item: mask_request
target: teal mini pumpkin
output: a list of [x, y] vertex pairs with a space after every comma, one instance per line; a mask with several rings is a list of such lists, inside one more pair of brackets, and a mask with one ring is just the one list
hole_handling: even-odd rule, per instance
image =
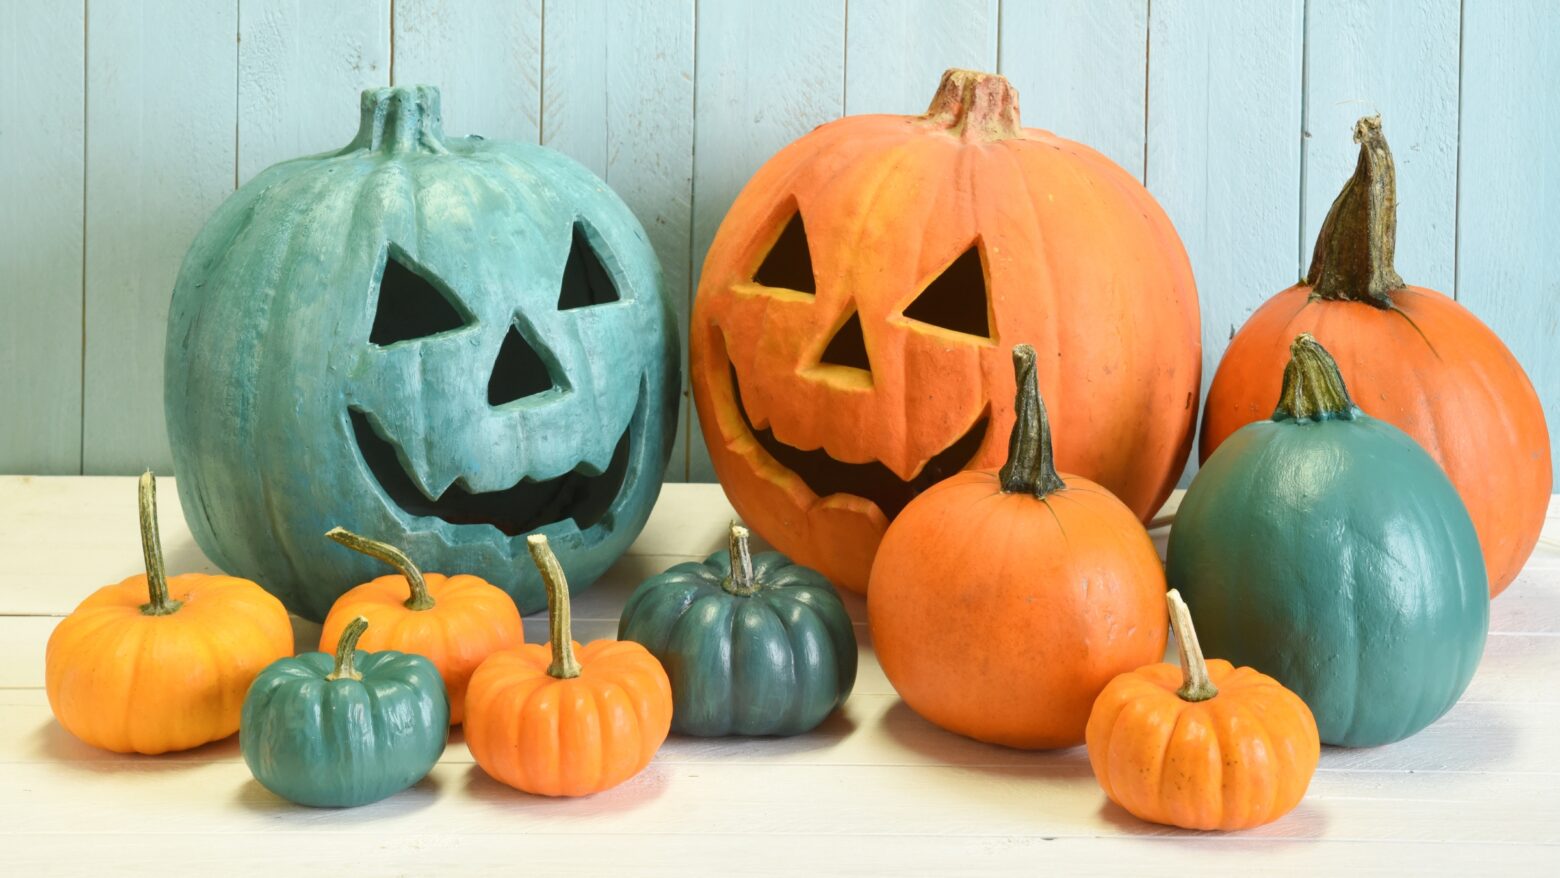
[[526, 557], [526, 534], [545, 534], [575, 588], [590, 584], [624, 551], [649, 517], [668, 458], [679, 400], [678, 331], [653, 250], [635, 217], [602, 181], [568, 158], [540, 146], [443, 135], [436, 89], [415, 86], [364, 91], [359, 134], [344, 149], [276, 164], [243, 186], [221, 206], [193, 243], [173, 291], [166, 344], [166, 414], [184, 512], [200, 548], [223, 570], [259, 581], [297, 614], [319, 621], [342, 591], [379, 574], [372, 558], [322, 548], [317, 535], [336, 525], [379, 536], [435, 569], [473, 573], [505, 589], [525, 613], [546, 606], [540, 579]]
[[1268, 674], [1302, 697], [1314, 713], [1323, 743], [1357, 747], [1390, 743], [1416, 733], [1447, 711], [1465, 690], [1481, 658], [1488, 626], [1488, 595], [1485, 569], [1470, 516], [1444, 472], [1406, 433], [1355, 408], [1332, 357], [1307, 334], [1293, 342], [1279, 405], [1272, 419], [1244, 426], [1223, 443], [1198, 473], [1176, 514], [1168, 544], [1167, 579], [1197, 611], [1199, 638], [1208, 652]]
[[717, 552], [702, 562], [681, 563], [639, 585], [624, 608], [618, 638], [640, 643], [662, 663], [670, 679], [674, 702], [672, 731], [697, 736], [754, 735], [793, 735], [811, 730], [847, 699], [857, 674], [857, 646], [852, 623], [834, 587], [818, 572], [794, 564], [776, 552], [750, 555], [747, 529], [733, 524], [728, 552]]
[[344, 629], [334, 657], [318, 651], [276, 661], [259, 674], [244, 700], [239, 733], [242, 756], [255, 778], [269, 790], [293, 802], [316, 807], [349, 807], [370, 803], [410, 787], [428, 774], [446, 748], [450, 710], [438, 670], [422, 656], [391, 651], [361, 652], [355, 646], [369, 623], [360, 616]]

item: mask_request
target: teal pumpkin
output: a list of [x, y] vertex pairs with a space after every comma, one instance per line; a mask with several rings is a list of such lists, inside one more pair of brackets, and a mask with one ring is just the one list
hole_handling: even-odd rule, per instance
[[319, 621], [343, 591], [378, 574], [372, 558], [322, 549], [317, 535], [336, 525], [379, 536], [436, 569], [475, 574], [505, 589], [525, 613], [546, 606], [540, 578], [526, 559], [526, 534], [544, 533], [576, 589], [592, 583], [627, 547], [649, 517], [669, 454], [679, 400], [678, 331], [653, 251], [634, 215], [604, 183], [567, 157], [536, 145], [444, 136], [435, 88], [381, 88], [362, 93], [361, 130], [345, 149], [277, 164], [242, 187], [219, 208], [190, 248], [173, 293], [166, 346], [166, 415], [184, 512], [200, 548], [223, 570], [261, 582], [297, 614]]
[[435, 666], [424, 657], [392, 651], [360, 652], [355, 646], [369, 623], [360, 616], [344, 629], [334, 657], [318, 651], [275, 661], [258, 675], [244, 700], [239, 733], [242, 756], [255, 778], [271, 792], [297, 803], [317, 807], [348, 807], [371, 803], [409, 787], [427, 775], [443, 753], [448, 738], [449, 707], [442, 681]]
[[639, 585], [621, 616], [618, 638], [640, 643], [662, 663], [670, 679], [674, 699], [672, 731], [697, 736], [754, 735], [793, 735], [811, 730], [847, 699], [857, 674], [857, 648], [853, 625], [834, 587], [818, 572], [792, 563], [777, 552], [750, 555], [747, 528], [732, 525], [729, 550], [713, 554], [703, 562], [681, 563]]
[[1208, 652], [1268, 674], [1302, 697], [1314, 713], [1323, 743], [1354, 747], [1388, 744], [1416, 733], [1447, 711], [1465, 690], [1481, 658], [1488, 626], [1489, 604], [1485, 569], [1470, 516], [1444, 472], [1406, 433], [1355, 408], [1330, 355], [1307, 334], [1293, 344], [1275, 416], [1238, 429], [1203, 465], [1176, 513], [1168, 544], [1167, 579], [1197, 612], [1199, 638]]

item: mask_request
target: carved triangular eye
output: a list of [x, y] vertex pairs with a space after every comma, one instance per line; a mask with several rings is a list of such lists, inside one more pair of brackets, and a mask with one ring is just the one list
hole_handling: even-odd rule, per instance
[[861, 323], [858, 312], [853, 311], [849, 317], [831, 339], [820, 357], [819, 364], [826, 364], [851, 367], [871, 372], [871, 368]]
[[753, 280], [760, 285], [785, 289], [808, 294], [816, 294], [815, 274], [805, 227], [800, 210], [794, 210], [786, 226], [753, 275]]
[[581, 223], [576, 222], [573, 227], [571, 248], [565, 267], [561, 292], [557, 307], [560, 311], [620, 301], [621, 297], [610, 274], [591, 245], [586, 232]]
[[988, 295], [979, 242], [972, 245], [938, 276], [931, 281], [903, 312], [903, 316], [911, 320], [966, 334], [988, 339], [992, 338], [989, 315]]
[[535, 349], [520, 333], [516, 327], [511, 326], [502, 344], [491, 374], [488, 390], [489, 405], [499, 405], [552, 389], [555, 385], [548, 366]]
[[377, 297], [376, 312], [369, 339], [372, 344], [383, 346], [402, 341], [426, 337], [465, 326], [469, 321], [445, 293], [406, 264], [411, 261], [395, 246], [388, 250]]

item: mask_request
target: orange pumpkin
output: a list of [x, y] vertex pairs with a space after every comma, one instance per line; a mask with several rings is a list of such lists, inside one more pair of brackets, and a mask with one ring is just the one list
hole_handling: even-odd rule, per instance
[[221, 575], [187, 574], [166, 578], [159, 539], [153, 474], [147, 471], [139, 481], [140, 526], [146, 573], [96, 590], [54, 629], [46, 648], [46, 692], [54, 716], [67, 731], [88, 744], [116, 752], [154, 754], [187, 749], [230, 736], [238, 730], [243, 701], [251, 682], [269, 663], [293, 654], [293, 633], [288, 615], [281, 602], [252, 581]]
[[1318, 764], [1320, 743], [1316, 723], [1305, 701], [1273, 679], [1249, 667], [1236, 668], [1224, 660], [1204, 661], [1186, 605], [1174, 589], [1167, 596], [1180, 655], [1180, 667], [1160, 662], [1112, 679], [1095, 703], [1087, 727], [1087, 748], [1093, 773], [1109, 798], [1140, 819], [1190, 829], [1236, 830], [1266, 824], [1289, 812], [1302, 798]]
[[1168, 632], [1162, 602], [1166, 586], [1163, 570], [1150, 538], [1132, 511], [1099, 485], [1077, 476], [1058, 474], [1053, 466], [1049, 427], [1035, 381], [1034, 349], [1022, 344], [1012, 351], [1020, 389], [1007, 464], [1002, 469], [961, 472], [914, 499], [889, 528], [873, 570], [868, 595], [869, 622], [878, 657], [890, 682], [913, 710], [940, 727], [985, 741], [1023, 748], [1055, 748], [1081, 743], [1093, 699], [1114, 676], [1162, 657]]
[[422, 572], [404, 552], [388, 544], [371, 540], [337, 527], [325, 535], [348, 548], [384, 561], [400, 571], [354, 587], [336, 599], [322, 626], [319, 651], [332, 652], [348, 624], [361, 615], [370, 623], [358, 647], [368, 651], [390, 650], [423, 655], [438, 669], [448, 694], [451, 726], [463, 720], [465, 688], [472, 673], [493, 652], [524, 640], [523, 626], [517, 607], [507, 593], [477, 576], [463, 575], [448, 576]]
[[924, 116], [856, 115], [820, 127], [781, 151], [754, 175], [723, 220], [704, 265], [690, 335], [691, 384], [714, 469], [740, 516], [785, 554], [855, 592], [865, 590], [872, 560], [888, 523], [918, 493], [961, 469], [1000, 466], [1014, 391], [1006, 351], [1014, 339], [1042, 340], [1038, 379], [1057, 417], [1056, 454], [1061, 465], [1104, 485], [1145, 521], [1163, 504], [1184, 466], [1195, 430], [1202, 363], [1195, 286], [1184, 250], [1163, 211], [1136, 179], [1090, 148], [1020, 124], [1015, 90], [998, 75], [950, 69]]
[[529, 550], [542, 575], [548, 598], [550, 645], [527, 645], [493, 654], [473, 674], [466, 692], [465, 743], [478, 764], [494, 778], [528, 793], [551, 796], [583, 796], [610, 788], [641, 772], [668, 735], [673, 707], [670, 682], [660, 663], [643, 647], [631, 641], [599, 640], [582, 647], [571, 639], [569, 592], [564, 573], [542, 534], [527, 537]]
[[1253, 314], [1229, 344], [1211, 385], [1201, 432], [1200, 455], [1204, 462], [1236, 429], [1271, 416], [1292, 339], [1308, 332], [1325, 343], [1362, 408], [1408, 433], [1441, 464], [1467, 506], [1483, 551], [1492, 598], [1510, 585], [1535, 547], [1548, 507], [1552, 476], [1549, 436], [1540, 400], [1522, 367], [1494, 333], [1462, 305], [1435, 290], [1406, 285], [1394, 269], [1396, 205], [1394, 164], [1377, 116], [1358, 120], [1353, 137], [1361, 146], [1358, 165], [1324, 221], [1306, 280], [1274, 296]]

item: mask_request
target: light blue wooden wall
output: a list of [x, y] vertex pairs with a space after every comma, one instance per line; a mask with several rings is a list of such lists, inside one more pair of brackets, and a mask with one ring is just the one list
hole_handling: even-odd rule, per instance
[[[646, 225], [684, 318], [704, 255], [726, 209], [752, 171], [783, 144], [841, 113], [921, 111], [945, 66], [998, 69], [1021, 89], [1025, 123], [1091, 143], [1145, 181], [1174, 219], [1195, 265], [1203, 311], [1206, 372], [1210, 375], [1230, 334], [1261, 301], [1299, 276], [1326, 208], [1355, 160], [1349, 127], [1359, 114], [1382, 112], [1399, 162], [1399, 267], [1407, 279], [1456, 295], [1507, 339], [1537, 385], [1560, 435], [1560, 69], [1560, 5], [1543, 0], [756, 0], [95, 0], [17, 0], [0, 4], [0, 473], [120, 473], [171, 466], [161, 414], [162, 337], [168, 297], [183, 251], [206, 217], [234, 188], [274, 161], [346, 143], [356, 124], [356, 93], [366, 86], [428, 82], [443, 87], [448, 130], [540, 142], [573, 155], [611, 183]], [[711, 471], [690, 404], [671, 468], [673, 478], [711, 479]]]

